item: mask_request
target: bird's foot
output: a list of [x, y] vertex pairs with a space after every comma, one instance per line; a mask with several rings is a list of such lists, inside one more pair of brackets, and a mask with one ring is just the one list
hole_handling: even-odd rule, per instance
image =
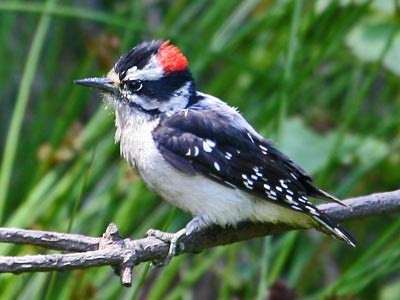
[[157, 230], [151, 229], [147, 231], [147, 236], [151, 236], [170, 244], [168, 253], [165, 258], [160, 260], [156, 260], [152, 262], [154, 266], [164, 266], [168, 264], [172, 258], [178, 254], [178, 251], [182, 251], [185, 247], [184, 243], [179, 241], [182, 237], [186, 235], [190, 235], [203, 229], [207, 227], [211, 224], [205, 216], [201, 215], [197, 215], [182, 229], [175, 233], [170, 233]]
[[171, 260], [174, 256], [176, 256], [179, 250], [183, 250], [184, 249], [184, 245], [183, 243], [179, 243], [179, 239], [183, 236], [186, 235], [186, 228], [184, 228], [175, 233], [170, 233], [157, 230], [153, 229], [148, 230], [146, 235], [154, 237], [160, 240], [170, 244], [169, 246], [169, 250], [167, 256], [163, 259], [158, 260], [154, 260], [152, 263], [154, 266], [159, 267], [167, 265]]

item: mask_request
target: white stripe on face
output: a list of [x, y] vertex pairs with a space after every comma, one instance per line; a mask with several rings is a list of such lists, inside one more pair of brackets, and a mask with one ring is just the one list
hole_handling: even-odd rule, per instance
[[153, 55], [146, 66], [142, 69], [137, 69], [137, 67], [135, 66], [127, 70], [125, 77], [122, 79], [123, 81], [132, 80], [157, 80], [163, 77], [164, 76], [164, 72], [155, 55]]

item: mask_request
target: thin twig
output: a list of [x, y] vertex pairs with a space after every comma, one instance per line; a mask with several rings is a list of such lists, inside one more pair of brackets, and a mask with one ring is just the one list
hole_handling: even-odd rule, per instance
[[[115, 224], [110, 224], [101, 238], [72, 234], [12, 228], [0, 228], [0, 242], [35, 245], [50, 249], [67, 251], [76, 253], [20, 256], [0, 256], [0, 272], [16, 273], [75, 269], [107, 265], [114, 266], [119, 273], [123, 285], [130, 286], [132, 281], [132, 267], [142, 262], [160, 260], [168, 254], [169, 244], [150, 236], [138, 240], [122, 239], [119, 234]], [[261, 236], [269, 235], [300, 228], [283, 224], [267, 224], [244, 222], [234, 227], [221, 228], [216, 226], [203, 231], [191, 234], [182, 238], [185, 248], [178, 254], [193, 252], [199, 252], [212, 247], [229, 244]], [[380, 193], [344, 200], [350, 208], [331, 203], [317, 206], [332, 218], [338, 221], [342, 221], [400, 211], [400, 190], [390, 192]]]

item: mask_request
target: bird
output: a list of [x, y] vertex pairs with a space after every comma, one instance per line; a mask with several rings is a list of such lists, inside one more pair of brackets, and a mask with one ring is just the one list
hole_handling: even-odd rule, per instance
[[259, 134], [245, 119], [238, 110], [217, 97], [198, 91], [186, 57], [179, 48], [167, 40], [154, 40], [140, 43], [118, 59], [114, 66], [105, 76], [75, 80], [76, 84], [96, 88], [102, 93], [104, 100], [115, 112], [115, 141], [120, 144], [120, 154], [140, 176], [149, 189], [174, 206], [192, 214], [193, 218], [184, 228], [173, 234], [151, 229], [148, 233], [170, 244], [166, 263], [176, 254], [182, 237], [215, 225], [223, 227], [234, 226], [243, 221], [279, 224], [288, 224], [301, 227], [313, 227], [354, 247], [356, 243], [354, 237], [341, 226], [310, 202], [309, 197], [345, 204], [340, 200], [317, 187], [308, 173], [275, 147], [272, 142]]

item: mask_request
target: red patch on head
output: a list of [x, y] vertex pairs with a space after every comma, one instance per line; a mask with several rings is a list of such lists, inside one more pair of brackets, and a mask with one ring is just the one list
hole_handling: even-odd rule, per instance
[[168, 41], [165, 41], [160, 47], [157, 54], [157, 59], [161, 65], [165, 73], [175, 72], [183, 70], [188, 67], [188, 62], [186, 58], [177, 47], [173, 45]]

